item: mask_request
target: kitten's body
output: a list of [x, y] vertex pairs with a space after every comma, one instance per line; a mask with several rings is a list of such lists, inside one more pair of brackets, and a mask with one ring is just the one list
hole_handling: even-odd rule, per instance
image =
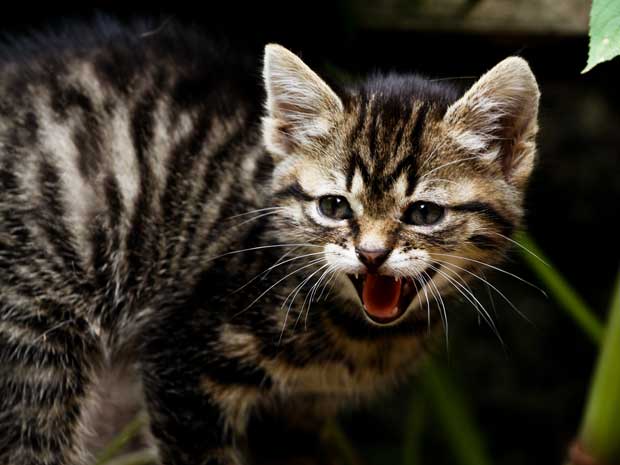
[[[428, 326], [439, 319], [434, 310], [428, 323], [426, 309], [409, 312], [395, 324], [375, 325], [366, 318], [344, 275], [324, 274], [336, 270], [339, 263], [312, 261], [318, 255], [343, 256], [345, 273], [361, 273], [343, 253], [368, 237], [388, 236], [400, 255], [423, 246], [450, 253], [463, 244], [477, 249], [474, 259], [495, 260], [507, 243], [485, 232], [492, 226], [508, 235], [521, 216], [521, 190], [529, 171], [503, 189], [504, 196], [491, 205], [475, 197], [494, 187], [470, 185], [462, 201], [443, 193], [445, 203], [477, 220], [443, 232], [418, 235], [384, 216], [404, 197], [415, 194], [425, 171], [437, 170], [448, 184], [481, 175], [481, 166], [455, 166], [448, 156], [431, 158], [448, 147], [453, 157], [484, 149], [484, 135], [477, 137], [452, 105], [457, 97], [451, 90], [433, 86], [416, 78], [384, 77], [341, 92], [339, 101], [327, 94], [318, 96], [339, 122], [315, 119], [300, 131], [310, 110], [278, 93], [279, 60], [293, 69], [300, 64], [272, 47], [272, 73], [267, 64], [268, 117], [260, 127], [264, 94], [258, 75], [259, 60], [239, 60], [196, 34], [171, 25], [157, 30], [123, 30], [109, 25], [107, 34], [82, 31], [70, 40], [49, 39], [51, 44], [30, 44], [3, 58], [0, 67], [0, 416], [0, 464], [81, 464], [80, 435], [97, 382], [114, 366], [136, 366], [163, 464], [231, 463], [239, 459], [234, 439], [241, 437], [249, 415], [256, 410], [287, 413], [317, 421], [343, 401], [366, 397], [409, 373], [421, 355]], [[321, 224], [302, 212], [331, 182], [355, 194], [365, 214], [344, 230]], [[445, 140], [441, 124], [453, 114], [452, 128], [465, 136]], [[323, 153], [323, 168], [317, 170], [310, 160]], [[493, 168], [486, 176], [500, 178], [506, 169]], [[335, 283], [337, 289], [328, 296], [321, 286]], [[411, 308], [419, 308], [425, 294], [418, 293]], [[533, 126], [526, 136], [529, 145], [536, 130]], [[314, 298], [307, 292], [318, 281]], [[300, 118], [285, 119], [299, 109]]]

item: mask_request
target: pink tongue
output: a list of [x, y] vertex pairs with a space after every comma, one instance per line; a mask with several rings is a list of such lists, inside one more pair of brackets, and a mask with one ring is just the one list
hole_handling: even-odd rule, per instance
[[367, 273], [363, 286], [362, 299], [366, 311], [371, 315], [380, 318], [389, 318], [395, 316], [398, 311], [397, 305], [401, 294], [401, 280], [396, 280], [392, 277]]

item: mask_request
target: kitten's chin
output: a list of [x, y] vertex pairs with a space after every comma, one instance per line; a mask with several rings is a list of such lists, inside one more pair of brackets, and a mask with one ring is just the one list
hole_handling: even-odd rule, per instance
[[[383, 275], [371, 273], [353, 275], [349, 274], [346, 275], [354, 287], [366, 318], [376, 325], [382, 326], [393, 325], [403, 320], [415, 298], [421, 290], [422, 284], [411, 278], [400, 278], [390, 275]], [[435, 273], [434, 269], [427, 269], [424, 273], [428, 280], [432, 279]]]

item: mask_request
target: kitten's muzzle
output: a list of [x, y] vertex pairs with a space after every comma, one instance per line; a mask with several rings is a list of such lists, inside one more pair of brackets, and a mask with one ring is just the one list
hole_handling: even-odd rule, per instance
[[392, 251], [392, 249], [376, 249], [372, 250], [360, 248], [356, 247], [355, 251], [357, 256], [361, 263], [365, 265], [369, 273], [376, 273], [381, 266], [387, 259]]

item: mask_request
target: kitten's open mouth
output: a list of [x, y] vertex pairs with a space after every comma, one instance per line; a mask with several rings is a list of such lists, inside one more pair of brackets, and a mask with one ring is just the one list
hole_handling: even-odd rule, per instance
[[[420, 283], [415, 283], [412, 278], [397, 278], [392, 276], [368, 273], [357, 275], [347, 275], [353, 284], [363, 305], [366, 315], [374, 322], [380, 324], [387, 324], [395, 322], [403, 315], [420, 290]], [[435, 270], [426, 270], [427, 280], [432, 279]]]

